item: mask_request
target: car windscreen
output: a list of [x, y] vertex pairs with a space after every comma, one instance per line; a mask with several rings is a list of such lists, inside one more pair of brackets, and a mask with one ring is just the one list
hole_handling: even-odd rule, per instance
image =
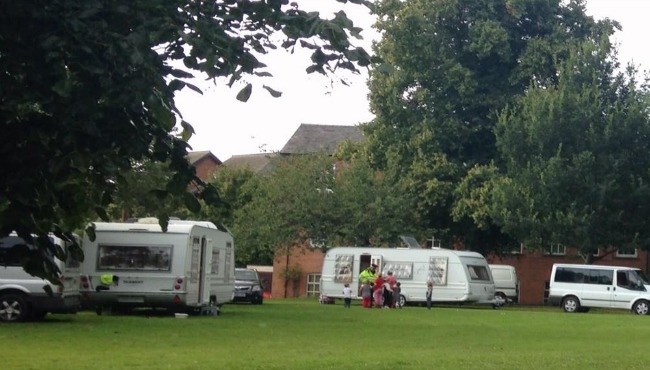
[[253, 281], [257, 281], [258, 279], [257, 274], [255, 271], [249, 270], [235, 270], [235, 276], [236, 280]]

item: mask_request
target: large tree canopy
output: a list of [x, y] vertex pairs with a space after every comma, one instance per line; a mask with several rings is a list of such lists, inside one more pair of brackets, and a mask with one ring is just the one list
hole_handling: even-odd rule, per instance
[[650, 248], [650, 229], [646, 226], [650, 215], [650, 181], [650, 101], [647, 88], [638, 86], [632, 74], [612, 73], [611, 58], [594, 44], [581, 45], [559, 71], [558, 86], [534, 87], [500, 116], [497, 133], [498, 150], [505, 164], [500, 185], [493, 188], [488, 202], [491, 206], [491, 214], [504, 229], [529, 245], [548, 246], [555, 243], [578, 248], [586, 261], [590, 261], [597, 252], [622, 248]]
[[470, 218], [452, 218], [451, 209], [456, 201], [454, 194], [461, 180], [474, 165], [490, 163], [497, 155], [494, 131], [498, 113], [532, 86], [543, 86], [557, 84], [558, 65], [570, 55], [570, 48], [578, 42], [606, 40], [617, 24], [607, 21], [597, 22], [587, 15], [582, 1], [538, 0], [381, 0], [377, 4], [378, 28], [384, 35], [374, 50], [385, 64], [372, 71], [370, 83], [371, 107], [377, 118], [365, 126], [370, 160], [380, 169], [396, 165], [399, 169], [397, 181], [403, 182], [419, 196], [418, 208], [423, 228], [428, 228], [438, 238], [444, 238], [447, 245], [461, 241], [472, 249], [513, 241], [492, 225], [477, 229]]
[[[228, 76], [233, 82], [247, 74], [269, 75], [262, 61], [265, 51], [279, 47], [271, 41], [271, 35], [282, 35], [281, 48], [303, 46], [313, 50], [309, 71], [328, 73], [340, 68], [353, 69], [369, 64], [369, 55], [349, 42], [359, 31], [341, 10], [330, 20], [320, 18], [317, 13], [307, 13], [285, 0], [167, 0], [163, 1], [35, 0], [14, 2], [0, 1], [0, 121], [3, 137], [0, 147], [0, 161], [5, 175], [0, 180], [0, 234], [5, 235], [14, 230], [27, 239], [33, 234], [44, 235], [51, 231], [61, 234], [82, 226], [88, 219], [106, 218], [105, 209], [111, 202], [116, 188], [127, 184], [120, 173], [143, 159], [167, 163], [174, 174], [165, 187], [166, 192], [179, 194], [186, 191], [189, 182], [198, 180], [185, 158], [192, 129], [174, 106], [174, 93], [183, 88], [195, 88], [186, 82], [192, 75], [187, 71], [201, 71], [211, 78]], [[214, 194], [210, 186], [197, 193], [209, 198]], [[196, 208], [197, 200], [185, 197], [190, 208]], [[244, 101], [251, 91], [248, 87], [238, 97]], [[177, 135], [173, 131], [178, 125], [183, 129]], [[63, 259], [65, 251], [53, 250]], [[356, 4], [370, 2], [354, 0]]]

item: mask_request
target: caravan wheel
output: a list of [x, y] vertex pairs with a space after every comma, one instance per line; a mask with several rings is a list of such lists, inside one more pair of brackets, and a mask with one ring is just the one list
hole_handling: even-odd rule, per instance
[[399, 303], [399, 307], [403, 307], [405, 306], [407, 301], [406, 300], [405, 296], [404, 295], [400, 295], [398, 305]]

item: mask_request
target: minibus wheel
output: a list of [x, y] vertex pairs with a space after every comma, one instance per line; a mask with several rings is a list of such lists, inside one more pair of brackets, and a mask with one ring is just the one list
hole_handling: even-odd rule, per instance
[[645, 315], [649, 314], [650, 310], [650, 305], [648, 301], [644, 300], [639, 300], [634, 304], [633, 308], [633, 312], [638, 315]]
[[580, 304], [578, 299], [574, 296], [569, 296], [564, 298], [562, 302], [562, 306], [565, 312], [569, 313], [573, 313], [581, 311], [580, 310]]

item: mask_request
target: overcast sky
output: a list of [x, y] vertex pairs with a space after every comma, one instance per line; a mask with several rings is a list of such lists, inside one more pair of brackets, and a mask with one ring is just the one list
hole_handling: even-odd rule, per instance
[[[249, 79], [228, 89], [224, 81], [217, 81], [217, 85], [206, 81], [197, 82], [205, 93], [201, 95], [185, 88], [175, 100], [185, 119], [193, 125], [196, 134], [189, 140], [193, 150], [211, 150], [222, 162], [234, 155], [279, 151], [301, 123], [344, 125], [355, 125], [373, 119], [368, 106], [367, 72], [356, 75], [347, 72], [340, 75], [350, 86], [332, 82], [319, 74], [306, 74], [305, 69], [310, 56], [308, 52], [290, 54], [280, 51], [264, 59], [273, 78]], [[650, 5], [650, 0], [587, 0], [587, 13], [597, 18], [610, 18], [619, 21], [624, 29], [614, 37], [620, 43], [619, 57], [622, 62], [632, 61], [646, 69], [650, 69], [650, 53], [646, 43], [650, 30], [650, 21], [647, 16]], [[364, 28], [364, 40], [359, 43], [370, 52], [370, 42], [379, 36], [370, 28], [373, 20], [368, 11], [362, 6], [344, 5], [333, 0], [301, 0], [301, 6], [306, 10], [319, 10], [324, 16], [342, 8], [357, 26]], [[247, 103], [240, 102], [234, 97], [246, 82], [254, 82], [253, 94]], [[283, 93], [281, 98], [272, 98], [262, 87], [263, 83]]]

